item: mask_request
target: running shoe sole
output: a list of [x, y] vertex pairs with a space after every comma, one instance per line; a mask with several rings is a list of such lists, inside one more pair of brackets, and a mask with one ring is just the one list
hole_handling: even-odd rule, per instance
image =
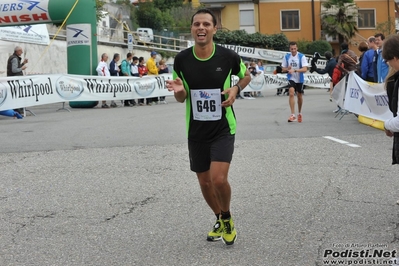
[[223, 243], [229, 246], [232, 245], [236, 242], [237, 238], [237, 232], [233, 240], [229, 242], [225, 241], [226, 240], [222, 238]]

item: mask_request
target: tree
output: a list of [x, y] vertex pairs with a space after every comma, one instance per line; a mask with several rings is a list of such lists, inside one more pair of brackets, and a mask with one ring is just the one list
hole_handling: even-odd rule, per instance
[[383, 33], [385, 37], [396, 33], [395, 20], [396, 19], [391, 19], [393, 18], [389, 16], [387, 21], [383, 22], [377, 24], [376, 28], [379, 33]]
[[105, 16], [104, 13], [104, 7], [103, 7], [105, 3], [103, 0], [96, 0], [96, 17], [97, 21], [99, 21]]
[[189, 33], [190, 31], [191, 16], [195, 13], [196, 9], [191, 6], [191, 4], [184, 4], [182, 0], [152, 0], [154, 1], [139, 2], [138, 7], [135, 12], [135, 18], [140, 27], [147, 27], [152, 28], [157, 31], [164, 31], [166, 28], [168, 33], [177, 32], [185, 32]]
[[139, 6], [136, 10], [136, 19], [140, 27], [146, 27], [158, 30], [162, 29], [162, 13], [159, 9], [155, 7], [153, 2], [146, 2], [144, 3], [140, 3]]
[[181, 7], [183, 4], [183, 0], [153, 0], [154, 5], [159, 9], [164, 12], [165, 11], [169, 10], [176, 7]]
[[328, 0], [321, 5], [326, 9], [321, 14], [322, 24], [322, 28], [325, 33], [331, 36], [338, 36], [339, 43], [348, 42], [358, 32], [357, 23], [358, 14], [358, 10], [357, 6], [353, 0]]

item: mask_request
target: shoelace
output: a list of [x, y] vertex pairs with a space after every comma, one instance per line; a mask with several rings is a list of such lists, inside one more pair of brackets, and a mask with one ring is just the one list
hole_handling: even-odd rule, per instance
[[219, 221], [217, 221], [214, 226], [214, 230], [212, 231], [216, 232], [220, 229], [221, 225]]
[[224, 231], [225, 229], [226, 234], [231, 234], [231, 230], [230, 223], [229, 222], [225, 222], [224, 224], [225, 226]]

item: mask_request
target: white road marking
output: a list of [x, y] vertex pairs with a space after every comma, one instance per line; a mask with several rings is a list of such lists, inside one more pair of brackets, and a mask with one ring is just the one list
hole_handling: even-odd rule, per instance
[[344, 144], [348, 146], [357, 148], [358, 147], [362, 147], [356, 144], [353, 144], [343, 140], [339, 139], [329, 136], [324, 136], [323, 138], [331, 140], [337, 142], [341, 144]]

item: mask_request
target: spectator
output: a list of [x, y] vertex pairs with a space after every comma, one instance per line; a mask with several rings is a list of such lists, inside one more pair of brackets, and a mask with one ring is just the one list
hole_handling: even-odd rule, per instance
[[[331, 52], [327, 51], [324, 55], [327, 60], [326, 67], [323, 69], [316, 68], [314, 71], [319, 74], [326, 74], [326, 72], [329, 76], [331, 80], [332, 78], [333, 72], [335, 67], [337, 63], [336, 59], [333, 57]], [[330, 101], [332, 101], [332, 97], [333, 85], [332, 81], [330, 81], [330, 87], [329, 91], [330, 95]]]
[[[352, 50], [348, 49], [348, 44], [346, 43], [342, 43], [341, 46], [341, 54], [338, 59], [338, 63], [337, 63], [343, 71], [344, 74], [345, 75], [341, 76], [341, 80], [348, 72], [356, 70], [358, 62], [358, 60], [357, 56]], [[337, 105], [338, 108], [333, 111], [335, 113], [340, 112], [342, 107], [338, 106]]]
[[377, 48], [375, 41], [375, 38], [376, 37], [372, 36], [368, 38], [368, 50], [364, 53], [363, 58], [361, 64], [361, 75], [362, 79], [363, 79], [370, 82], [375, 82], [374, 72], [373, 65], [373, 60], [375, 51]]
[[[101, 55], [101, 59], [96, 69], [97, 72], [99, 76], [111, 76], [109, 71], [107, 62], [108, 60], [108, 56], [105, 52]], [[109, 108], [109, 107], [106, 103], [106, 101], [102, 101], [102, 108]], [[112, 107], [116, 107], [114, 102], [112, 101], [111, 105]]]
[[[165, 60], [161, 59], [163, 60], [160, 60], [159, 65], [159, 74], [169, 73], [169, 70], [167, 65], [166, 64]], [[161, 96], [160, 99], [160, 103], [166, 104], [167, 103], [165, 99], [165, 96]]]
[[[151, 56], [147, 61], [146, 65], [148, 69], [148, 75], [158, 75], [158, 71], [159, 71], [158, 67], [157, 67], [155, 59], [157, 54], [155, 51], [152, 51], [150, 54]], [[151, 100], [153, 103], [158, 104], [158, 97], [155, 97], [151, 98]]]
[[383, 83], [388, 73], [388, 66], [382, 56], [383, 46], [384, 41], [385, 37], [382, 33], [379, 33], [374, 36], [375, 37], [375, 41], [378, 48], [375, 53], [373, 63], [374, 61], [374, 66], [375, 74], [374, 72], [375, 82], [379, 83]]
[[[16, 46], [14, 49], [14, 53], [10, 56], [7, 62], [7, 76], [24, 76], [23, 72], [27, 67], [28, 59], [26, 58], [22, 61], [21, 55], [23, 54], [23, 50], [20, 46]], [[23, 114], [23, 108], [18, 108], [20, 109], [14, 109], [14, 111], [20, 113], [18, 114]]]
[[[118, 63], [120, 59], [120, 54], [116, 53], [115, 53], [113, 57], [113, 59], [110, 63], [110, 67], [109, 71], [111, 76], [119, 76], [120, 72], [120, 67], [119, 69]], [[113, 100], [111, 103], [111, 107], [117, 107], [117, 105]]]
[[135, 77], [139, 77], [140, 75], [139, 76], [138, 64], [139, 58], [135, 56], [134, 55], [131, 65], [131, 75]]
[[358, 62], [358, 60], [357, 56], [353, 51], [348, 48], [348, 44], [346, 43], [342, 43], [341, 46], [341, 54], [338, 59], [338, 64], [341, 65], [343, 64], [344, 69], [348, 72], [356, 70]]
[[359, 52], [361, 52], [361, 55], [359, 56], [359, 60], [356, 71], [356, 74], [361, 77], [362, 75], [361, 69], [362, 63], [364, 56], [365, 52], [368, 51], [368, 43], [363, 41], [359, 43], [358, 48]]
[[[256, 77], [262, 74], [264, 72], [259, 70], [257, 63], [253, 62], [251, 62], [249, 67], [248, 70], [252, 76], [250, 77], [252, 78]], [[253, 91], [250, 93], [252, 97], [260, 96], [260, 92]]]
[[[127, 58], [122, 61], [121, 66], [121, 71], [123, 76], [131, 76], [131, 61], [133, 56], [132, 53], [129, 52], [127, 55]], [[133, 99], [129, 100], [125, 100], [124, 102], [124, 106], [128, 107], [135, 106], [136, 104], [135, 100]]]
[[257, 72], [264, 72], [263, 62], [260, 60], [258, 60], [257, 65]]
[[118, 65], [118, 63], [120, 59], [120, 54], [116, 53], [115, 53], [113, 57], [113, 59], [110, 63], [110, 75], [113, 76], [119, 76], [120, 74], [120, 69]]
[[23, 62], [21, 63], [22, 60], [21, 55], [23, 54], [23, 50], [20, 46], [16, 46], [14, 50], [14, 52], [9, 58], [7, 64], [7, 76], [23, 76], [23, 72], [27, 67], [28, 59], [25, 58]]
[[398, 82], [399, 74], [398, 76], [399, 66], [399, 35], [394, 35], [389, 37], [383, 46], [383, 50], [381, 56], [389, 65], [391, 69], [387, 75], [386, 81], [386, 85], [387, 93], [388, 97], [389, 107], [394, 117], [389, 119], [384, 122], [385, 134], [389, 137], [393, 137], [392, 164], [399, 164], [399, 133], [398, 98], [398, 88], [399, 84]]
[[[145, 64], [144, 63], [144, 58], [142, 57], [139, 58], [138, 69], [139, 73], [139, 77], [142, 77], [148, 75], [148, 70]], [[151, 106], [151, 100], [150, 98], [146, 98], [146, 104], [149, 106]], [[138, 101], [140, 106], [144, 105], [144, 99], [139, 99]]]

